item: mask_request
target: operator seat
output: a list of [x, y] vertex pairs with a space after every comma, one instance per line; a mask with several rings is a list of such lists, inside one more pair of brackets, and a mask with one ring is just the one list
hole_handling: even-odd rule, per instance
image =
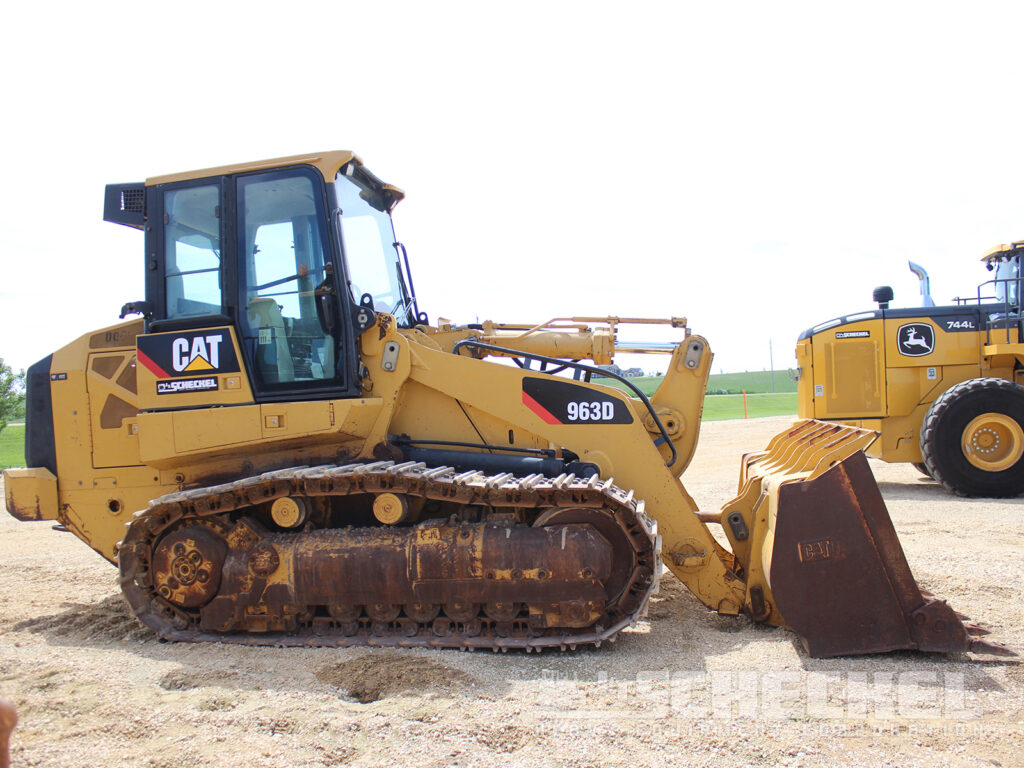
[[[259, 330], [255, 355], [256, 366], [267, 383], [291, 382], [295, 380], [294, 365], [288, 343], [286, 330], [280, 307], [273, 298], [256, 296], [249, 299], [248, 312], [251, 326]], [[265, 331], [269, 331], [271, 337], [268, 341], [263, 337]]]

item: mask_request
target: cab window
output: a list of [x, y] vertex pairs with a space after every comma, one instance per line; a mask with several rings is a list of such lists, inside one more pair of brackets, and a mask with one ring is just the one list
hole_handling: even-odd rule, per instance
[[258, 385], [265, 390], [283, 390], [332, 383], [336, 380], [337, 341], [325, 326], [327, 321], [318, 314], [317, 291], [331, 284], [331, 276], [327, 273], [323, 229], [323, 204], [318, 188], [310, 174], [288, 171], [238, 178], [238, 230], [243, 301], [240, 323]]
[[221, 245], [219, 211], [219, 186], [206, 185], [165, 191], [164, 196], [165, 297], [167, 318], [177, 318], [220, 314], [222, 310]]

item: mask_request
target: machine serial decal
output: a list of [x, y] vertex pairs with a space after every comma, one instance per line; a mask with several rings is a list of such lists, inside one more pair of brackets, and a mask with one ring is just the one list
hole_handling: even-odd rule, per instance
[[836, 339], [854, 338], [866, 338], [870, 337], [870, 331], [863, 330], [865, 331], [856, 331], [838, 332], [834, 335]]
[[898, 330], [898, 350], [901, 355], [914, 357], [928, 355], [933, 351], [935, 343], [934, 329], [931, 325], [924, 323], [912, 323], [900, 326]]
[[528, 377], [523, 379], [522, 402], [547, 424], [633, 424], [633, 418], [627, 406], [621, 401], [608, 395], [565, 381]]
[[157, 334], [138, 335], [138, 361], [160, 379], [169, 379], [181, 377], [194, 377], [198, 374], [227, 373], [240, 371], [229, 328]]
[[157, 395], [185, 393], [214, 390], [218, 390], [218, 379], [215, 377], [207, 377], [205, 378], [177, 379], [166, 380], [157, 382]]

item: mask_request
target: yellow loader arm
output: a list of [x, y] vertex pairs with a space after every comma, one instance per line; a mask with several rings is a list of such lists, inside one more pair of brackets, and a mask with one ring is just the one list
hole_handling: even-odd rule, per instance
[[[517, 394], [529, 375], [508, 366], [489, 366], [486, 387], [470, 361], [454, 360], [445, 352], [416, 348], [410, 378], [543, 436], [574, 451], [644, 501], [646, 513], [657, 522], [663, 563], [708, 607], [726, 615], [746, 612], [755, 620], [795, 630], [813, 657], [912, 649], [953, 652], [1011, 653], [1002, 646], [975, 638], [985, 630], [961, 620], [947, 604], [918, 589], [863, 452], [878, 438], [874, 431], [811, 420], [800, 421], [771, 440], [765, 451], [743, 456], [738, 495], [718, 513], [701, 513], [679, 478], [695, 450], [712, 355], [706, 339], [688, 334], [682, 342], [672, 347], [665, 380], [649, 400], [640, 394], [629, 402], [638, 424], [571, 424], [530, 417]], [[615, 326], [620, 322], [654, 322], [649, 320], [603, 319], [611, 329], [595, 332], [588, 326], [600, 318], [567, 318], [538, 327], [484, 325], [485, 334], [453, 344], [450, 350], [510, 356], [515, 352], [541, 360], [558, 350], [571, 350], [573, 357], [600, 360], [615, 346]], [[621, 390], [576, 381], [571, 386], [623, 397]], [[720, 524], [729, 545], [727, 549], [715, 538], [707, 524]], [[661, 322], [685, 328], [685, 319]], [[546, 331], [557, 322], [554, 339]], [[634, 434], [643, 429], [647, 441]]]

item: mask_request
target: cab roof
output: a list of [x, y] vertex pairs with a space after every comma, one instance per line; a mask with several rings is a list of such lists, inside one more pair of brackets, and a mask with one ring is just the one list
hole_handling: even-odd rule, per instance
[[1002, 261], [1014, 255], [1024, 252], [1024, 241], [1016, 241], [1009, 244], [1003, 244], [996, 246], [985, 253], [981, 260], [986, 263], [992, 263]]
[[[146, 180], [146, 186], [153, 186], [168, 183], [262, 170], [298, 165], [310, 165], [318, 169], [326, 181], [331, 182], [342, 167], [351, 162], [358, 166], [364, 166], [362, 159], [351, 150], [336, 150], [325, 152], [289, 156], [257, 161], [215, 167], [151, 177]], [[404, 197], [403, 191], [392, 185], [382, 184], [391, 194], [395, 203]]]

